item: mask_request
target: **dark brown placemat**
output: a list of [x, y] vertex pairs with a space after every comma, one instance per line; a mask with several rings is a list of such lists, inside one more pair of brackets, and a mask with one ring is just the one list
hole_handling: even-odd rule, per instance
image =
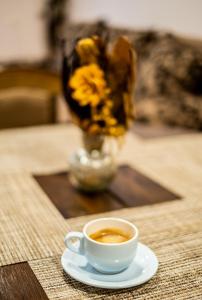
[[117, 176], [111, 184], [108, 190], [104, 192], [91, 194], [83, 193], [75, 189], [71, 184], [68, 177], [68, 173], [50, 174], [52, 175], [33, 176], [57, 208], [65, 218], [75, 217], [83, 215], [93, 214], [115, 210], [122, 208], [148, 205], [173, 200], [180, 199], [180, 196], [170, 191], [141, 173], [126, 165], [124, 165], [119, 168]]
[[41, 300], [49, 300], [45, 292], [41, 286], [34, 273], [27, 262], [22, 262], [24, 263], [19, 263], [1, 267], [0, 270], [0, 300], [12, 300], [23, 299], [36, 300], [34, 299]]

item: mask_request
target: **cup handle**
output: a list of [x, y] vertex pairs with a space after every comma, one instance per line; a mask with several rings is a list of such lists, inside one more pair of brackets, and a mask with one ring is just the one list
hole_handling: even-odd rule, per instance
[[[83, 233], [79, 232], [69, 232], [65, 237], [64, 242], [67, 248], [68, 248], [73, 252], [82, 255], [84, 254], [84, 237]], [[77, 247], [72, 241], [72, 239], [77, 239], [79, 241], [79, 245]]]

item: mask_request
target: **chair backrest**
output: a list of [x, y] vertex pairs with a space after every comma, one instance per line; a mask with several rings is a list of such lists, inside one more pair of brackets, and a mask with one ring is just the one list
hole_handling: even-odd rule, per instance
[[55, 73], [37, 68], [7, 68], [0, 71], [0, 128], [6, 128], [36, 125], [54, 123], [56, 122], [56, 101], [57, 97], [60, 93], [60, 77]]
[[[1, 2], [0, 17], [0, 33], [1, 37], [0, 58], [0, 128], [5, 128], [50, 123], [55, 122], [56, 116], [56, 96], [60, 91], [60, 84], [58, 76], [46, 68], [47, 65], [58, 66], [57, 62], [58, 44], [61, 29], [66, 19], [68, 0], [48, 0], [44, 1], [38, 0], [31, 1], [26, 0], [16, 1], [9, 0]], [[12, 65], [18, 67], [9, 67]]]

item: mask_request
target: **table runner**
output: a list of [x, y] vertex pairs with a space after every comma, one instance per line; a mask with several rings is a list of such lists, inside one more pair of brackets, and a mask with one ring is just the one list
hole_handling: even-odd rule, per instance
[[117, 295], [121, 299], [199, 299], [202, 292], [201, 286], [201, 257], [202, 253], [201, 242], [201, 214], [202, 206], [201, 202], [202, 188], [201, 184], [202, 172], [202, 139], [201, 134], [191, 134], [152, 140], [143, 140], [137, 136], [130, 134], [120, 155], [120, 162], [129, 164], [172, 191], [182, 196], [182, 201], [175, 201], [147, 206], [115, 211], [101, 215], [111, 215], [123, 217], [137, 224], [140, 229], [140, 240], [152, 248], [156, 253], [160, 262], [160, 267], [156, 276], [148, 283], [140, 287], [123, 291], [104, 291], [82, 285], [64, 274], [60, 265], [60, 255], [64, 249], [63, 242], [63, 236], [69, 228], [80, 229], [87, 220], [97, 217], [96, 215], [65, 220], [51, 202], [33, 178], [31, 174], [47, 174], [67, 170], [67, 157], [79, 143], [79, 133], [73, 126], [58, 125], [60, 126], [46, 126], [35, 128], [4, 130], [0, 132], [0, 234], [1, 238], [0, 251], [0, 264], [5, 265], [23, 261], [27, 261], [50, 299], [117, 299]]

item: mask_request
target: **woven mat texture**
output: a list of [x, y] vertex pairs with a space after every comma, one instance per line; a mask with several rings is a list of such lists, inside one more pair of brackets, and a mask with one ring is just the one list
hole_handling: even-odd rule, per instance
[[[131, 299], [199, 299], [202, 292], [202, 259], [201, 228], [202, 224], [200, 217], [202, 213], [202, 208], [191, 209], [169, 212], [167, 219], [163, 209], [157, 210], [156, 217], [146, 218], [142, 211], [138, 209], [127, 210], [127, 218], [132, 222], [138, 225], [140, 229], [141, 241], [151, 247], [155, 252], [159, 260], [159, 271], [151, 281], [141, 287], [118, 291], [103, 290], [83, 285], [72, 279], [62, 271], [60, 261], [60, 256], [52, 257], [46, 259], [31, 261], [30, 265], [50, 299]], [[84, 218], [77, 218], [71, 223], [72, 229], [80, 229], [80, 224], [83, 224]], [[182, 224], [181, 220], [186, 212], [187, 218]], [[150, 213], [147, 210], [146, 214]]]
[[64, 171], [68, 168], [67, 163], [68, 156], [78, 147], [80, 139], [77, 128], [70, 126], [61, 125], [57, 126], [47, 126], [23, 129], [5, 130], [0, 131], [0, 261], [0, 266], [24, 261], [28, 261], [36, 276], [50, 299], [184, 299], [199, 299], [202, 292], [201, 272], [202, 268], [201, 222], [202, 208], [201, 196], [202, 192], [201, 180], [202, 176], [202, 134], [191, 134], [148, 140], [144, 140], [130, 133], [119, 156], [120, 163], [127, 163], [175, 193], [182, 195], [182, 200], [110, 212], [101, 215], [123, 217], [137, 224], [140, 230], [140, 240], [152, 248], [158, 256], [160, 264], [158, 273], [150, 282], [137, 288], [120, 291], [106, 291], [85, 286], [68, 277], [63, 273], [60, 263], [60, 256], [64, 249], [63, 238], [66, 232], [71, 229], [80, 230], [87, 221], [100, 215], [87, 216], [65, 220], [32, 177], [32, 174], [48, 174], [60, 171]]
[[12, 175], [4, 175], [0, 174], [0, 201], [1, 205], [0, 214], [0, 265], [3, 265], [20, 262], [33, 259], [41, 258], [53, 255], [60, 254], [63, 247], [63, 238], [68, 229], [68, 226], [62, 217], [36, 183], [30, 176], [24, 174]]

